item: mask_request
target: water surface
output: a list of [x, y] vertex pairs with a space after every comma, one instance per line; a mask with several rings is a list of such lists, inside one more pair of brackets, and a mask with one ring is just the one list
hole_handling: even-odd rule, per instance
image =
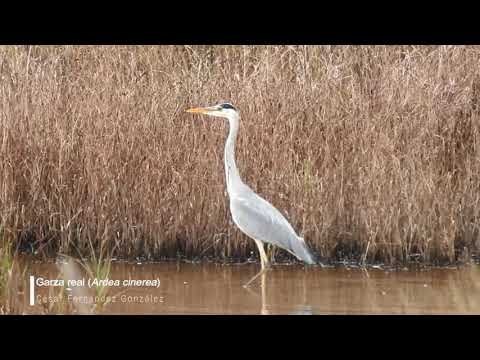
[[[175, 263], [112, 263], [109, 280], [160, 280], [159, 286], [114, 286], [105, 288], [104, 297], [94, 298], [95, 294], [101, 294], [94, 288], [65, 286], [66, 290], [60, 287], [35, 285], [35, 305], [29, 306], [29, 286], [30, 276], [45, 279], [61, 279], [61, 266], [55, 263], [30, 262], [20, 277], [19, 283], [24, 283], [23, 289], [11, 296], [16, 312], [31, 314], [81, 312], [93, 311], [108, 314], [480, 314], [480, 269], [477, 264], [460, 268], [447, 268], [413, 271], [349, 268], [343, 266], [338, 268], [305, 267], [298, 265], [276, 265], [247, 289], [242, 286], [259, 271], [259, 264], [228, 265]], [[78, 267], [77, 277], [87, 279], [93, 276]], [[69, 273], [66, 277], [75, 278], [75, 271]], [[104, 304], [106, 297], [110, 296], [108, 304]]]

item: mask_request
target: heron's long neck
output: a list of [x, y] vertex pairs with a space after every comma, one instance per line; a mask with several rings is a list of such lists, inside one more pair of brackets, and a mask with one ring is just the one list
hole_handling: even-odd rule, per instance
[[225, 155], [224, 159], [225, 163], [226, 181], [228, 194], [232, 194], [233, 189], [238, 188], [233, 185], [238, 185], [243, 184], [241, 180], [235, 160], [235, 145], [239, 127], [239, 115], [235, 116], [228, 117], [229, 123], [229, 134], [225, 146]]

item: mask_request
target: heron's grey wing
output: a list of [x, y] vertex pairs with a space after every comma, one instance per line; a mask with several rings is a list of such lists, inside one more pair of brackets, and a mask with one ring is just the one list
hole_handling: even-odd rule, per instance
[[297, 235], [291, 225], [279, 211], [269, 203], [254, 193], [249, 191], [241, 196], [235, 196], [230, 199], [230, 207], [233, 219], [237, 226], [247, 235], [255, 239], [278, 246], [290, 252], [299, 259], [309, 264], [315, 264], [316, 262], [303, 239]]
[[281, 213], [274, 207], [266, 201], [253, 193], [249, 196], [232, 197], [230, 205], [233, 219], [237, 226], [245, 233], [252, 238], [278, 246], [287, 250], [293, 250], [292, 241], [297, 240], [297, 235], [291, 226]]

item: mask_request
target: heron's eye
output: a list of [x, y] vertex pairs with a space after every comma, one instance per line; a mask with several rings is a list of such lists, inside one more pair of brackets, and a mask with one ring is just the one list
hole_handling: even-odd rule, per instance
[[232, 105], [228, 103], [225, 103], [220, 106], [224, 109], [231, 109], [235, 110], [235, 109]]

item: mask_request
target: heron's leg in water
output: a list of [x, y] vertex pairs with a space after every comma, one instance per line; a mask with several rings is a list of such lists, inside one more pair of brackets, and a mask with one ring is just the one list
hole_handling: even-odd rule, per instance
[[261, 271], [258, 273], [243, 286], [247, 287], [255, 280], [260, 276], [266, 272], [270, 267], [270, 263], [264, 249], [262, 241], [256, 240], [255, 241], [259, 250], [261, 261]]

